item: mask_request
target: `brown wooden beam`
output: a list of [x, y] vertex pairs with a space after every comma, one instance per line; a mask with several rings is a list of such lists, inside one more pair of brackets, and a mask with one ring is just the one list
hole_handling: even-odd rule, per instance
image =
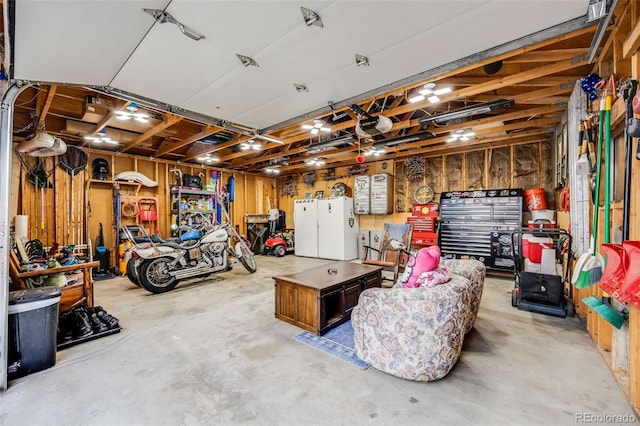
[[156, 156], [161, 157], [165, 155], [183, 147], [191, 144], [205, 137], [218, 133], [224, 129], [215, 126], [207, 125], [199, 132], [194, 134], [189, 137], [182, 140], [176, 143], [166, 143], [164, 147], [161, 147]]
[[[38, 121], [37, 128], [40, 129], [44, 127], [46, 118], [50, 108], [55, 95], [57, 89], [57, 85], [51, 85], [48, 89], [46, 97], [41, 107], [37, 107], [38, 117]], [[40, 103], [40, 97], [38, 97], [38, 103]]]
[[163, 122], [155, 126], [125, 145], [125, 146], [119, 151], [123, 153], [135, 147], [146, 140], [149, 139], [158, 134], [178, 123], [184, 119], [184, 117], [179, 116], [172, 114], [167, 114], [164, 118]]

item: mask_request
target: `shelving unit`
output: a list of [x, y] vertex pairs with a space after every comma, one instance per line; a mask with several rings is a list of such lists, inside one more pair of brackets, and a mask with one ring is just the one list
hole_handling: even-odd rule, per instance
[[216, 200], [215, 193], [191, 188], [181, 187], [171, 187], [170, 194], [170, 208], [172, 228], [176, 228], [172, 232], [176, 237], [187, 231], [183, 225], [189, 225], [190, 215], [194, 213], [200, 213], [208, 217], [211, 223], [216, 223], [217, 204]]

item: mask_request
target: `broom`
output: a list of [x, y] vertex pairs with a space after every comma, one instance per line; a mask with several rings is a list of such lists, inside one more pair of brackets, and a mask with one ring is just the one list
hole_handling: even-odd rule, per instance
[[[611, 112], [611, 96], [606, 95], [605, 104], [604, 121], [601, 121], [601, 127], [604, 127], [605, 159], [605, 172], [606, 174], [604, 192], [604, 227], [603, 237], [604, 243], [610, 243], [610, 187], [611, 185], [609, 172], [611, 167], [611, 150], [610, 146], [611, 138], [610, 118]], [[582, 302], [589, 306], [594, 312], [619, 330], [626, 319], [610, 306], [611, 296], [607, 293], [603, 291], [602, 300], [592, 296], [582, 299]]]
[[594, 296], [590, 296], [582, 299], [582, 301], [599, 315], [612, 325], [618, 329], [620, 329], [625, 322], [625, 318], [616, 311], [596, 297]]
[[578, 260], [575, 268], [578, 272], [573, 275], [572, 282], [577, 289], [584, 289], [598, 282], [602, 275], [602, 270], [603, 260], [597, 250], [597, 246], [596, 242], [598, 229], [600, 182], [602, 170], [602, 156], [603, 126], [605, 115], [605, 108], [601, 108], [600, 113], [600, 121], [598, 142], [596, 152], [597, 156], [596, 163], [596, 183], [594, 192], [595, 196], [593, 201], [594, 207], [594, 211], [591, 237], [589, 251], [581, 256]]

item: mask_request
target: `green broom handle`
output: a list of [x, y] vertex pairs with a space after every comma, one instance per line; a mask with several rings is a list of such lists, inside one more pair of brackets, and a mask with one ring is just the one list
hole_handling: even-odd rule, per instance
[[603, 107], [600, 109], [599, 124], [599, 130], [597, 148], [596, 173], [596, 177], [595, 194], [593, 202], [594, 208], [593, 223], [592, 230], [593, 256], [596, 256], [597, 252], [598, 227], [599, 211], [600, 188], [602, 167], [602, 149], [604, 133], [603, 129], [604, 117], [605, 112]]
[[605, 170], [606, 176], [605, 176], [604, 199], [604, 224], [603, 243], [610, 243], [611, 238], [610, 233], [610, 189], [611, 181], [610, 177], [611, 159], [611, 149], [610, 145], [611, 133], [610, 124], [611, 108], [611, 96], [607, 95], [605, 102], [605, 122], [604, 127], [605, 141]]

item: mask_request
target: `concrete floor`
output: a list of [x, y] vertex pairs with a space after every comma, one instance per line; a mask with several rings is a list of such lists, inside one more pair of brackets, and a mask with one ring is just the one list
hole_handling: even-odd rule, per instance
[[302, 330], [274, 318], [274, 290], [272, 276], [302, 270], [328, 261], [288, 256], [283, 258], [257, 256], [259, 271], [251, 276], [238, 263], [231, 272], [214, 275], [212, 280], [180, 284], [173, 292], [155, 296], [121, 278], [96, 282], [95, 301], [121, 320], [123, 332], [59, 351], [55, 367], [9, 382], [9, 389], [0, 396], [0, 425], [158, 425], [249, 424], [262, 425], [367, 424], [390, 425], [503, 425], [552, 425], [575, 424], [578, 414], [605, 415], [634, 415], [631, 407], [577, 317], [562, 319], [515, 310], [510, 305], [511, 280], [487, 278], [477, 324], [466, 338], [461, 358], [448, 376], [438, 382], [418, 383], [397, 378], [371, 368], [362, 370], [292, 339]]

